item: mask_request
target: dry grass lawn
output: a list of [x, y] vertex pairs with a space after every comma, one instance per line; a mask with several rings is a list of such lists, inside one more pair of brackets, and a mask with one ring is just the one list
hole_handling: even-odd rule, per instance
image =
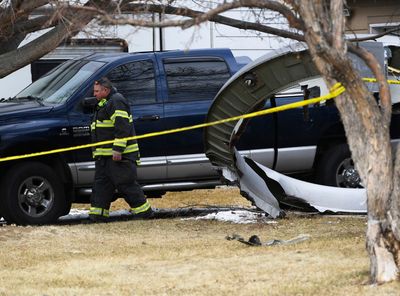
[[[102, 224], [29, 227], [0, 226], [0, 295], [399, 295], [400, 286], [398, 282], [379, 286], [368, 285], [369, 261], [365, 249], [365, 217], [306, 215], [292, 214], [274, 224], [261, 223], [253, 224], [236, 224], [218, 221], [170, 219], [139, 221], [130, 221]], [[250, 205], [238, 193], [237, 189], [223, 188], [215, 190], [200, 190], [191, 192], [171, 193], [161, 200], [150, 200], [155, 207], [165, 208], [202, 204], [221, 205]], [[309, 234], [311, 239], [294, 245], [265, 247], [253, 247], [234, 241], [225, 240], [225, 235], [239, 234], [246, 238], [256, 233], [263, 241], [274, 239], [289, 239], [302, 234]], [[116, 201], [113, 208], [125, 208], [124, 202]]]

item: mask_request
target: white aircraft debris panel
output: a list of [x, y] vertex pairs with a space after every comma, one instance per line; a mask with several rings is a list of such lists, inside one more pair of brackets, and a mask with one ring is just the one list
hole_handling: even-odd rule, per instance
[[[280, 174], [249, 159], [242, 158], [236, 151], [235, 145], [246, 127], [248, 118], [237, 122], [228, 122], [223, 124], [207, 127], [205, 131], [205, 151], [212, 164], [220, 168], [225, 178], [235, 181], [240, 187], [244, 196], [273, 217], [278, 217], [281, 213], [279, 202], [303, 207], [311, 207], [320, 211], [347, 212], [362, 213], [366, 211], [366, 194], [364, 189], [347, 189], [313, 184], [296, 180]], [[243, 68], [232, 77], [221, 89], [215, 98], [207, 114], [206, 123], [241, 115], [262, 109], [265, 105], [265, 102], [284, 90], [296, 85], [301, 86], [308, 81], [320, 77], [304, 44], [300, 43], [294, 46], [277, 50], [261, 57]], [[384, 64], [383, 44], [377, 42], [368, 42], [360, 45], [365, 47], [375, 55], [383, 68]], [[349, 55], [355, 66], [364, 77], [370, 77], [370, 71], [357, 56]], [[373, 90], [375, 86], [368, 84], [369, 89]], [[264, 128], [268, 133], [268, 127]]]
[[312, 208], [322, 212], [328, 211], [338, 213], [366, 213], [367, 209], [366, 189], [342, 188], [319, 185], [295, 179], [276, 172], [248, 158], [241, 155], [235, 150], [236, 170], [239, 172], [238, 177], [241, 190], [244, 191], [248, 198], [252, 200], [256, 206], [269, 214], [273, 217], [277, 217], [280, 213], [279, 203], [300, 208]]

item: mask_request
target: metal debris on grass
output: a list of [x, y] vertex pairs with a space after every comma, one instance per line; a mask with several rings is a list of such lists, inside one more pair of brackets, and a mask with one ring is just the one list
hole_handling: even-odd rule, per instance
[[241, 236], [237, 234], [233, 234], [230, 236], [226, 236], [227, 241], [228, 240], [236, 240], [247, 245], [254, 246], [265, 246], [284, 245], [288, 245], [298, 243], [310, 239], [310, 235], [300, 235], [294, 238], [287, 240], [283, 240], [275, 239], [264, 242], [261, 242], [260, 238], [256, 235], [252, 235], [248, 240], [246, 240]]

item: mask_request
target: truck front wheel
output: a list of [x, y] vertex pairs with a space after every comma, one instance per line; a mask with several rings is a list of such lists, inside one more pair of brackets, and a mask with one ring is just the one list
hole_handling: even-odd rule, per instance
[[340, 187], [347, 188], [363, 188], [360, 176], [355, 168], [353, 160], [352, 160], [350, 151], [347, 144], [341, 144], [332, 147], [325, 152], [322, 156], [317, 166], [316, 173], [316, 179], [317, 183], [324, 185]]
[[2, 181], [0, 189], [2, 193], [1, 195], [0, 204], [4, 218], [9, 223], [14, 223], [23, 225], [28, 224], [47, 224], [55, 221], [62, 213], [65, 209], [67, 205], [64, 192], [63, 183], [59, 181], [55, 172], [48, 166], [39, 162], [25, 162], [17, 165], [10, 169]]

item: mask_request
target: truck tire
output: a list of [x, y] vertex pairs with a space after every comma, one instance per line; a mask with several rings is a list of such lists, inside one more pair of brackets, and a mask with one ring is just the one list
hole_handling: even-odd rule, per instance
[[51, 223], [56, 221], [58, 217], [62, 215], [68, 205], [65, 198], [63, 183], [58, 180], [56, 172], [48, 166], [39, 162], [24, 162], [16, 165], [9, 170], [1, 183], [1, 193], [0, 206], [5, 220], [9, 223], [14, 223], [22, 225], [30, 224], [34, 224], [38, 225]]
[[361, 180], [359, 175], [354, 165], [349, 148], [347, 144], [340, 144], [332, 147], [323, 154], [319, 161], [317, 165], [316, 174], [316, 179], [317, 183], [324, 185], [347, 188], [363, 188]]

